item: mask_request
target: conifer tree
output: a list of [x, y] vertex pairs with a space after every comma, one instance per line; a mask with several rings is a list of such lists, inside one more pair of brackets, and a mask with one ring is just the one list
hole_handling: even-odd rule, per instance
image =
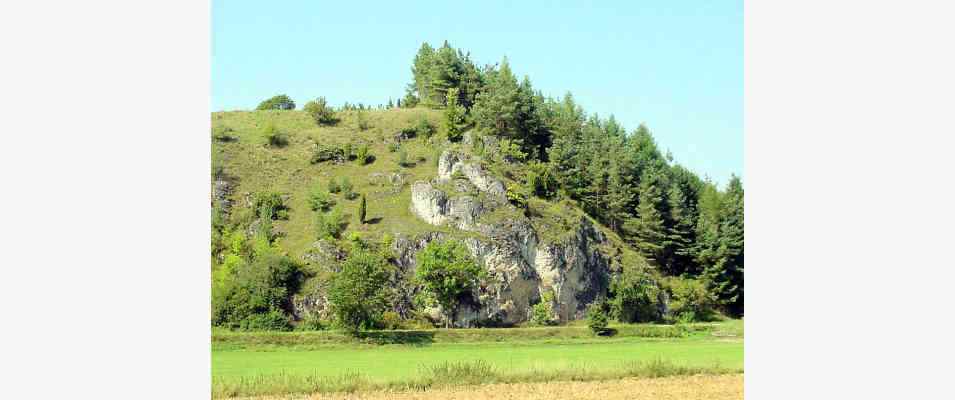
[[464, 121], [465, 111], [463, 107], [458, 105], [458, 96], [459, 90], [456, 88], [451, 88], [447, 90], [447, 103], [444, 114], [444, 119], [445, 129], [447, 136], [450, 141], [457, 141], [461, 139], [462, 132], [461, 132]]
[[659, 265], [663, 260], [664, 241], [666, 240], [666, 232], [663, 217], [660, 206], [663, 201], [662, 195], [658, 185], [656, 173], [650, 172], [642, 177], [639, 188], [639, 201], [637, 211], [637, 218], [630, 221], [628, 229], [633, 237], [635, 246], [645, 257]]
[[358, 212], [359, 219], [360, 223], [364, 224], [366, 221], [366, 210], [367, 212], [366, 198], [364, 194], [362, 194], [361, 197]]

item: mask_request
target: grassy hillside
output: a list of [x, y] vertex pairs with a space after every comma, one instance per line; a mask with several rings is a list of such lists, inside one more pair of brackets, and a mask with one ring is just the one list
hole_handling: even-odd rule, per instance
[[[354, 192], [367, 195], [369, 224], [359, 224], [357, 214], [359, 198], [347, 199], [340, 193], [331, 196], [345, 213], [349, 222], [342, 238], [355, 231], [374, 236], [386, 233], [411, 235], [433, 231], [442, 231], [462, 235], [466, 233], [433, 226], [414, 216], [410, 210], [410, 185], [418, 180], [430, 181], [437, 174], [437, 159], [441, 152], [451, 146], [439, 131], [430, 139], [422, 137], [402, 141], [398, 151], [389, 151], [396, 133], [425, 119], [440, 131], [441, 111], [419, 107], [411, 109], [397, 108], [384, 110], [338, 111], [339, 123], [330, 126], [318, 125], [304, 112], [299, 110], [283, 111], [274, 110], [218, 112], [212, 114], [212, 131], [220, 138], [213, 138], [213, 168], [221, 170], [236, 183], [231, 196], [237, 211], [247, 206], [247, 195], [267, 191], [278, 192], [288, 196], [289, 218], [274, 222], [280, 233], [277, 244], [295, 259], [300, 259], [316, 239], [315, 212], [308, 207], [309, 192], [317, 185], [326, 190], [330, 179], [340, 180], [345, 176], [354, 186]], [[558, 241], [574, 227], [579, 218], [587, 218], [573, 201], [550, 202], [532, 197], [528, 201], [528, 216], [543, 241]], [[339, 147], [350, 142], [355, 148], [366, 143], [374, 160], [368, 164], [360, 166], [357, 161], [309, 163], [314, 151], [320, 146]], [[596, 224], [610, 239], [616, 249], [607, 253], [619, 255], [630, 265], [646, 264], [641, 257], [621, 241], [617, 235], [604, 227]], [[281, 146], [269, 146], [265, 132], [269, 125], [288, 137], [288, 144]], [[496, 171], [505, 182], [517, 185], [524, 172], [516, 165], [505, 171]], [[510, 218], [512, 210], [502, 208], [483, 217], [485, 221]], [[396, 186], [388, 181], [387, 175], [400, 174], [402, 183]], [[399, 153], [404, 150], [409, 166], [398, 166]], [[367, 129], [360, 128], [359, 118], [365, 118]], [[454, 189], [441, 187], [452, 194]]]
[[[354, 230], [370, 233], [412, 234], [439, 229], [416, 218], [410, 211], [410, 184], [417, 180], [428, 180], [436, 176], [436, 160], [441, 147], [424, 138], [405, 141], [401, 146], [412, 165], [406, 168], [398, 166], [398, 152], [390, 152], [388, 146], [397, 132], [416, 123], [421, 118], [439, 126], [440, 111], [419, 108], [363, 111], [370, 127], [360, 130], [358, 111], [338, 112], [340, 120], [335, 126], [319, 126], [302, 111], [242, 111], [212, 113], [213, 132], [222, 132], [233, 139], [213, 141], [213, 166], [222, 168], [227, 175], [238, 179], [232, 197], [236, 205], [244, 205], [245, 194], [263, 191], [274, 191], [288, 195], [289, 220], [274, 222], [281, 234], [277, 244], [297, 260], [315, 240], [315, 213], [308, 206], [308, 194], [316, 184], [326, 189], [329, 179], [347, 177], [354, 186], [354, 191], [367, 195], [369, 224], [359, 224], [357, 214], [358, 198], [349, 200], [339, 193], [331, 196], [348, 216], [349, 224], [344, 235]], [[311, 164], [310, 159], [318, 145], [340, 146], [348, 142], [356, 147], [361, 143], [367, 144], [374, 159], [370, 164], [360, 165], [354, 160], [339, 164], [332, 162]], [[263, 132], [268, 124], [273, 124], [278, 131], [288, 135], [289, 143], [284, 146], [268, 146]], [[374, 175], [400, 173], [404, 184], [396, 187], [387, 182], [387, 178]]]

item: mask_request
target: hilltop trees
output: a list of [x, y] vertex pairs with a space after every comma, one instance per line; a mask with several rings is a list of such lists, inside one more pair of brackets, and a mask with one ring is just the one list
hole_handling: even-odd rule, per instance
[[257, 106], [256, 110], [293, 110], [296, 106], [293, 100], [286, 95], [283, 94], [275, 96], [263, 101]]
[[447, 104], [445, 109], [444, 118], [445, 129], [447, 137], [450, 141], [460, 141], [462, 134], [462, 127], [464, 123], [465, 112], [464, 108], [458, 105], [458, 97], [459, 89], [455, 88], [450, 88], [447, 92]]

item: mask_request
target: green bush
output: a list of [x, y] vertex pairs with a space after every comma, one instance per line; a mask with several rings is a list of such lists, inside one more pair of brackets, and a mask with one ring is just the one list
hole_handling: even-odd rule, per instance
[[362, 224], [365, 224], [366, 220], [367, 209], [366, 198], [364, 195], [361, 195], [358, 211], [359, 222]]
[[479, 267], [465, 245], [457, 241], [450, 240], [442, 242], [430, 242], [417, 256], [417, 265], [415, 275], [416, 280], [423, 286], [424, 291], [430, 293], [437, 300], [446, 316], [446, 327], [450, 327], [455, 317], [460, 298], [476, 287], [480, 279], [485, 275], [484, 270]]
[[328, 328], [327, 324], [318, 317], [313, 315], [307, 316], [295, 326], [295, 331], [317, 331], [329, 329]]
[[550, 165], [538, 162], [528, 163], [528, 170], [525, 179], [525, 185], [527, 189], [531, 194], [540, 198], [548, 199], [557, 194], [558, 184], [556, 175], [551, 169]]
[[532, 309], [531, 323], [538, 325], [552, 325], [556, 324], [553, 308], [554, 292], [548, 290], [543, 293], [541, 301], [533, 306]]
[[353, 147], [351, 142], [347, 142], [342, 145], [342, 153], [345, 159], [347, 160], [351, 160], [354, 154], [353, 153]]
[[435, 126], [431, 122], [424, 118], [420, 118], [417, 122], [415, 128], [417, 134], [425, 138], [430, 138], [436, 132]]
[[519, 208], [523, 209], [527, 209], [527, 195], [518, 187], [507, 183], [506, 192], [506, 196], [509, 202], [513, 205]]
[[260, 103], [256, 109], [259, 110], [293, 110], [296, 106], [293, 100], [286, 95], [282, 94], [283, 95], [278, 95], [268, 99]]
[[327, 103], [324, 97], [319, 97], [319, 98], [306, 104], [303, 109], [317, 124], [322, 125], [333, 124], [338, 121], [333, 110]]
[[239, 329], [247, 331], [288, 331], [292, 328], [289, 317], [282, 312], [274, 309], [264, 313], [252, 314], [245, 318], [240, 324]]
[[326, 211], [335, 203], [326, 191], [322, 189], [320, 185], [315, 185], [312, 189], [308, 200], [310, 206], [313, 211]]
[[587, 314], [587, 326], [595, 335], [603, 335], [609, 332], [608, 327], [609, 320], [607, 306], [603, 301], [598, 301], [593, 303], [588, 307]]
[[387, 150], [391, 153], [393, 153], [399, 150], [400, 146], [398, 143], [394, 142], [387, 144]]
[[275, 127], [274, 123], [267, 123], [263, 129], [263, 136], [265, 140], [266, 145], [273, 147], [283, 147], [289, 145], [289, 136], [286, 134], [281, 132]]
[[364, 329], [370, 329], [380, 325], [381, 318], [390, 303], [392, 291], [388, 281], [392, 271], [387, 261], [378, 254], [374, 252], [359, 250], [352, 252], [343, 264], [341, 271], [332, 277], [328, 295], [332, 312], [335, 316], [337, 324], [350, 333], [355, 334]]
[[231, 273], [218, 276], [219, 282], [213, 290], [213, 325], [236, 329], [255, 330], [266, 329], [287, 330], [289, 321], [283, 310], [291, 309], [290, 296], [297, 290], [301, 277], [298, 265], [289, 258], [274, 251], [268, 251], [256, 256], [251, 263], [239, 263]]
[[399, 151], [397, 159], [397, 163], [399, 167], [405, 167], [409, 166], [408, 160], [407, 159], [407, 155], [406, 151], [403, 149]]
[[356, 160], [359, 165], [363, 165], [367, 164], [370, 159], [369, 148], [367, 144], [361, 144], [358, 148], [356, 154]]
[[712, 319], [715, 313], [716, 297], [707, 290], [705, 285], [701, 280], [670, 277], [663, 282], [664, 288], [669, 296], [667, 320], [671, 322], [684, 322], [707, 321]]
[[328, 189], [330, 193], [337, 193], [341, 192], [341, 185], [335, 177], [331, 177], [328, 184]]
[[370, 128], [371, 128], [371, 124], [366, 113], [362, 111], [357, 111], [357, 123], [358, 127], [362, 132]]
[[284, 202], [282, 195], [277, 192], [267, 191], [265, 192], [259, 192], [254, 195], [252, 209], [256, 211], [256, 216], [264, 220], [283, 219], [288, 219], [288, 209]]
[[656, 282], [647, 274], [637, 271], [625, 271], [612, 281], [609, 290], [611, 297], [610, 301], [612, 314], [621, 322], [629, 323], [644, 322], [656, 322], [661, 320], [661, 311], [664, 307], [661, 300], [662, 291]]
[[341, 191], [346, 199], [352, 200], [358, 196], [354, 191], [354, 187], [347, 176], [344, 176], [341, 181]]
[[402, 329], [403, 322], [398, 313], [391, 311], [387, 311], [382, 314], [380, 324], [380, 328], [388, 330], [393, 330]]
[[315, 150], [310, 159], [310, 163], [315, 164], [327, 161], [344, 161], [346, 158], [343, 149], [339, 148], [333, 148], [322, 146], [318, 146]]
[[339, 207], [335, 207], [329, 214], [316, 214], [316, 234], [319, 239], [339, 239], [346, 226], [345, 218]]

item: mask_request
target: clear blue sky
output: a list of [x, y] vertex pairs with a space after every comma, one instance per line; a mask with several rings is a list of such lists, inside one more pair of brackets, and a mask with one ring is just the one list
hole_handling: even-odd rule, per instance
[[569, 90], [586, 111], [606, 117], [612, 114], [631, 132], [642, 121], [648, 125], [663, 150], [671, 150], [677, 162], [722, 184], [734, 173], [743, 175], [743, 8], [742, 1], [602, 1], [593, 6], [589, 2], [405, 1], [289, 1], [273, 2], [212, 0], [212, 111], [250, 109], [269, 96], [286, 93], [300, 106], [320, 94], [337, 106], [345, 102], [377, 104], [402, 96], [411, 77], [410, 68], [413, 56], [424, 40], [436, 47], [447, 39], [453, 47], [466, 49], [478, 65], [496, 63], [506, 54], [516, 75], [529, 75], [534, 86], [550, 96], [561, 96]]

